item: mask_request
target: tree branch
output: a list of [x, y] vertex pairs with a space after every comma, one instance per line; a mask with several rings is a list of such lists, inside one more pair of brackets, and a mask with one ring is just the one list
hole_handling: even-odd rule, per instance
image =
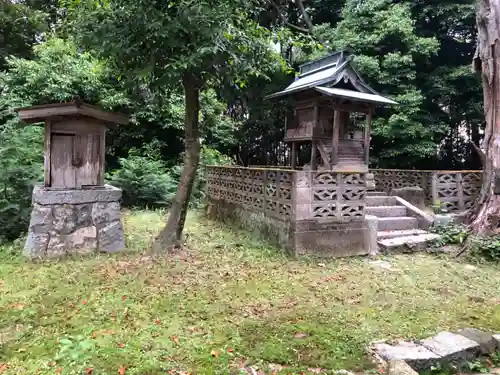
[[275, 1], [269, 0], [268, 1], [268, 3], [273, 6], [276, 10], [283, 23], [289, 27], [300, 32], [306, 33], [310, 33], [310, 30], [308, 29], [303, 28], [293, 24], [291, 24], [281, 12], [281, 10], [278, 6], [278, 5], [273, 2]]
[[313, 25], [309, 15], [305, 9], [302, 0], [294, 0], [295, 3], [299, 9], [304, 19], [304, 21], [308, 27], [310, 32], [314, 31], [313, 30]]
[[473, 146], [475, 150], [478, 154], [481, 160], [481, 163], [483, 167], [484, 168], [486, 164], [487, 158], [486, 160], [486, 155], [483, 150], [480, 149], [480, 148], [475, 142], [471, 141], [471, 143]]

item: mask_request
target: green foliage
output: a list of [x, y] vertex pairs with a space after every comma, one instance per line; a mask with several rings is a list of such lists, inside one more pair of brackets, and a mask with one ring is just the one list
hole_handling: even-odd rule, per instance
[[228, 81], [241, 87], [245, 85], [246, 76], [263, 74], [260, 64], [267, 66], [278, 59], [270, 59], [270, 33], [251, 19], [251, 14], [256, 11], [254, 1], [232, 0], [220, 0], [148, 1], [120, 0], [103, 3], [89, 1], [75, 1], [69, 8], [69, 24], [75, 34], [79, 36], [86, 45], [99, 51], [103, 56], [111, 58], [110, 62], [127, 77], [135, 81], [148, 83], [149, 87], [167, 84], [177, 86], [182, 76], [188, 72], [199, 78], [201, 84], [212, 78], [217, 80]]
[[0, 35], [3, 35], [0, 39], [0, 71], [5, 68], [5, 60], [9, 55], [28, 58], [32, 56], [32, 48], [40, 34], [48, 29], [48, 17], [46, 13], [27, 5], [24, 1], [2, 0], [0, 3]]
[[500, 235], [495, 235], [491, 236], [474, 236], [471, 240], [469, 246], [471, 250], [471, 255], [483, 258], [489, 261], [500, 262]]
[[109, 183], [124, 190], [122, 200], [124, 206], [133, 207], [148, 207], [163, 206], [167, 205], [172, 185], [171, 179], [166, 170], [164, 163], [156, 157], [146, 156], [141, 155], [136, 149], [131, 149], [128, 157], [119, 159], [120, 168], [108, 174], [107, 178]]
[[[160, 155], [153, 144], [140, 150], [134, 149], [130, 150], [128, 157], [119, 159], [119, 168], [108, 174], [107, 179], [109, 183], [123, 190], [123, 205], [130, 207], [154, 207], [169, 206], [175, 195], [181, 174], [182, 165], [175, 165], [168, 169], [161, 160]], [[192, 195], [192, 206], [198, 205], [203, 200], [206, 181], [205, 172], [205, 165], [231, 164], [232, 160], [213, 149], [202, 147], [200, 169], [197, 176]]]
[[437, 226], [431, 228], [432, 232], [440, 235], [441, 237], [439, 240], [435, 241], [434, 246], [459, 245], [463, 243], [469, 237], [470, 231], [467, 227], [463, 225], [454, 224], [445, 225]]
[[7, 108], [11, 110], [17, 106], [25, 106], [56, 102], [70, 101], [76, 96], [89, 103], [98, 104], [107, 109], [127, 105], [129, 102], [123, 91], [117, 91], [117, 83], [113, 82], [112, 73], [108, 66], [88, 52], [80, 53], [74, 41], [55, 38], [34, 47], [34, 59], [30, 60], [13, 57], [7, 59], [8, 69], [6, 73], [0, 73], [0, 87], [2, 98], [0, 109]]
[[27, 231], [31, 209], [31, 194], [34, 183], [40, 181], [43, 175], [43, 158], [41, 129], [32, 127], [22, 129], [6, 128], [0, 135], [0, 229], [0, 243], [14, 240]]

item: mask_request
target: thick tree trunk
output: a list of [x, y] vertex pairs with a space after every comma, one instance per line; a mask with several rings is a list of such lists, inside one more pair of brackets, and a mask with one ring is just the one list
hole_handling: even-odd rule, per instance
[[183, 78], [183, 82], [185, 99], [185, 118], [184, 123], [185, 131], [184, 140], [185, 146], [184, 163], [178, 188], [170, 209], [166, 225], [157, 237], [153, 245], [153, 249], [155, 252], [167, 250], [180, 246], [181, 240], [189, 204], [196, 176], [200, 155], [199, 130], [199, 86], [196, 77], [189, 73], [186, 73]]
[[483, 184], [476, 208], [475, 217], [472, 223], [472, 229], [479, 234], [485, 234], [499, 231], [500, 220], [500, 196], [493, 193], [495, 175], [500, 171], [500, 0], [478, 0], [476, 20], [478, 29], [478, 44], [474, 60], [474, 68], [481, 73], [483, 88], [485, 123], [485, 133], [483, 143], [480, 152], [483, 163]]

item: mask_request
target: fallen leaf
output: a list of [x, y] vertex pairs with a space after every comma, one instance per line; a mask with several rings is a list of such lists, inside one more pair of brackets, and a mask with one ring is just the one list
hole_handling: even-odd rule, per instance
[[308, 337], [308, 334], [301, 332], [297, 333], [294, 336], [294, 338], [300, 339], [303, 338]]
[[15, 303], [8, 305], [9, 308], [21, 310], [24, 309], [25, 305], [26, 304], [18, 303]]
[[178, 336], [174, 335], [170, 336], [170, 338], [175, 344], [180, 345], [179, 339]]
[[212, 350], [211, 352], [211, 356], [215, 358], [219, 357], [220, 355], [220, 351], [216, 350]]
[[121, 366], [119, 370], [119, 374], [122, 375], [124, 375], [126, 370], [126, 367], [122, 366]]

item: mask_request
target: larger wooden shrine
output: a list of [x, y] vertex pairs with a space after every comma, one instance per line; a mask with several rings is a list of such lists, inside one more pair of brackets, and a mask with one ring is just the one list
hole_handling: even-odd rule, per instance
[[299, 74], [296, 80], [283, 90], [269, 96], [269, 98], [287, 98], [295, 101], [295, 110], [286, 118], [286, 130], [285, 141], [291, 145], [291, 165], [294, 170], [298, 165], [311, 170], [322, 169], [337, 171], [368, 171], [372, 114], [376, 105], [397, 103], [382, 96], [366, 83], [352, 65], [352, 54], [348, 51], [340, 51], [300, 66]]

